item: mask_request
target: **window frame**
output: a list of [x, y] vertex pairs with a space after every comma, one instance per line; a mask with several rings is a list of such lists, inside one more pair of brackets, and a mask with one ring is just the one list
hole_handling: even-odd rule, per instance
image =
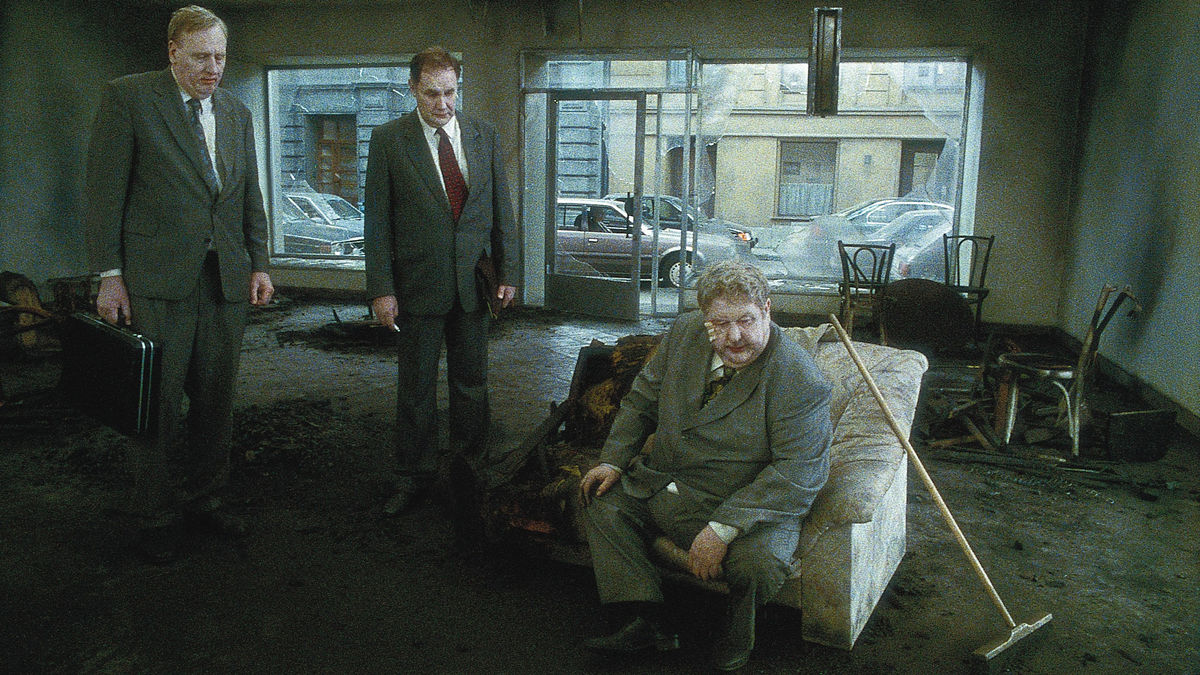
[[838, 181], [839, 156], [841, 148], [841, 138], [803, 137], [779, 137], [776, 142], [777, 150], [777, 159], [773, 218], [779, 220], [806, 220], [822, 214], [786, 214], [782, 212], [783, 189], [785, 184], [784, 177], [784, 148], [787, 144], [806, 145], [821, 145], [832, 146], [833, 151], [832, 162], [832, 179], [830, 191], [830, 201], [832, 206], [832, 195], [836, 193]]
[[[280, 165], [282, 147], [286, 144], [278, 135], [285, 125], [278, 115], [276, 85], [271, 79], [279, 71], [394, 68], [403, 70], [402, 85], [406, 101], [413, 99], [408, 87], [408, 67], [415, 53], [408, 53], [353, 56], [289, 57], [267, 60], [262, 66], [263, 138], [265, 149], [259, 162], [265, 177], [263, 199], [268, 223], [268, 254], [272, 267], [316, 269], [363, 269], [364, 259], [361, 252], [348, 254], [287, 252], [283, 250], [284, 233], [277, 231], [276, 221], [283, 225], [287, 219], [278, 202], [285, 201], [284, 193], [288, 188], [289, 182]], [[360, 171], [360, 189], [365, 188], [365, 166], [367, 158], [367, 142], [360, 135], [357, 140]], [[393, 115], [385, 111], [386, 118], [370, 123], [358, 122], [358, 128], [374, 127], [408, 113], [410, 108]], [[463, 110], [463, 81], [460, 73], [457, 108]], [[334, 85], [351, 85], [356, 81], [349, 78], [328, 83]], [[367, 107], [359, 107], [352, 114], [360, 117]], [[317, 161], [318, 157], [303, 156], [304, 161]], [[462, 63], [462, 52], [451, 52]], [[394, 79], [388, 79], [398, 87], [401, 83]], [[316, 114], [325, 115], [338, 113], [326, 111]], [[309, 176], [306, 182], [315, 181], [315, 176]], [[322, 213], [324, 221], [329, 221], [328, 214]]]

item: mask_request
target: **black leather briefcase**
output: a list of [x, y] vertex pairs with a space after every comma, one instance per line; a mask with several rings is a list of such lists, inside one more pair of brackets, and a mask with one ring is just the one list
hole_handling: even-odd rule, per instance
[[133, 435], [148, 430], [157, 408], [160, 367], [160, 351], [150, 339], [126, 328], [110, 325], [94, 315], [78, 312], [69, 317], [62, 325], [61, 332], [63, 363], [60, 385], [63, 397], [68, 404], [125, 434]]

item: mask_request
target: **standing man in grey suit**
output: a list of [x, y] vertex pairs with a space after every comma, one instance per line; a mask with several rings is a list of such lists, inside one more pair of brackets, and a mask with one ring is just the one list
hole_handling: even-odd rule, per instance
[[[138, 550], [154, 563], [174, 559], [183, 525], [228, 535], [242, 534], [246, 524], [226, 511], [219, 495], [228, 481], [233, 395], [248, 304], [267, 305], [273, 292], [267, 270], [266, 227], [250, 112], [232, 94], [218, 87], [225, 66], [227, 31], [223, 21], [207, 9], [190, 5], [173, 13], [168, 28], [169, 69], [122, 77], [106, 84], [91, 136], [87, 165], [85, 221], [91, 269], [102, 274], [96, 310], [110, 324], [124, 323], [154, 340], [161, 350], [161, 383], [158, 413], [151, 431], [133, 440], [131, 456], [135, 481], [134, 511], [141, 517]], [[182, 412], [185, 393], [188, 403], [186, 420]]]
[[[772, 599], [785, 581], [798, 542], [801, 522], [828, 476], [831, 429], [829, 383], [806, 351], [784, 335], [771, 320], [767, 281], [758, 268], [736, 261], [723, 261], [707, 268], [697, 283], [699, 311], [683, 315], [672, 326], [625, 396], [600, 456], [601, 463], [583, 476], [581, 487], [588, 535], [601, 602], [617, 611], [620, 628], [613, 634], [586, 642], [593, 651], [623, 653], [678, 646], [658, 626], [663, 598], [658, 575], [646, 552], [653, 533], [662, 532], [687, 552], [692, 574], [703, 580], [723, 577], [731, 591], [725, 630], [715, 646], [714, 667], [734, 671], [747, 663], [754, 644], [756, 607]], [[640, 453], [650, 433], [656, 434], [649, 454]]]
[[490, 311], [477, 286], [476, 267], [482, 256], [491, 258], [499, 283], [497, 299], [506, 307], [515, 297], [515, 227], [502, 154], [494, 131], [488, 124], [455, 111], [460, 63], [442, 48], [429, 48], [411, 60], [409, 86], [417, 101], [417, 110], [377, 127], [371, 135], [365, 191], [365, 244], [367, 293], [379, 323], [398, 333], [399, 354], [396, 443], [399, 474], [396, 492], [383, 508], [392, 515], [405, 509], [430, 486], [437, 464], [437, 381], [442, 344], [446, 345], [451, 443], [470, 453], [482, 452], [489, 425], [487, 381], [487, 334]]

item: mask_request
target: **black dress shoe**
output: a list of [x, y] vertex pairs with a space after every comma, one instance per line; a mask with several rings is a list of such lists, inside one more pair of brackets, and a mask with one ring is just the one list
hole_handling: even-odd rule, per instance
[[179, 556], [179, 538], [178, 527], [174, 524], [169, 525], [143, 528], [138, 531], [133, 547], [137, 554], [147, 562], [157, 565], [164, 565], [175, 561]]
[[605, 636], [586, 640], [583, 645], [588, 649], [596, 652], [629, 654], [651, 649], [662, 651], [668, 651], [679, 648], [678, 635], [666, 635], [653, 623], [639, 616], [629, 622], [615, 633]]

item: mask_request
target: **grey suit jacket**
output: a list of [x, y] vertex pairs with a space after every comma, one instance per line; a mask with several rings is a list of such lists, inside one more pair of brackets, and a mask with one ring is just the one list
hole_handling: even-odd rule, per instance
[[364, 203], [366, 282], [368, 298], [396, 295], [400, 312], [416, 315], [440, 315], [451, 310], [456, 292], [465, 312], [479, 308], [474, 268], [483, 252], [492, 258], [503, 284], [516, 278], [515, 226], [501, 152], [494, 130], [488, 125], [456, 112], [468, 169], [469, 193], [456, 226], [416, 110], [374, 129], [370, 141]]
[[[745, 532], [758, 523], [799, 522], [828, 478], [831, 434], [830, 401], [831, 386], [808, 353], [772, 324], [768, 345], [758, 359], [741, 370], [705, 407], [701, 404], [713, 352], [699, 311], [680, 316], [634, 381], [622, 404], [601, 454], [601, 461], [623, 468], [622, 489], [636, 497], [647, 498], [673, 481], [704, 507], [697, 517], [734, 526]], [[656, 434], [649, 454], [638, 454], [651, 432]]]
[[94, 273], [120, 267], [130, 294], [169, 300], [181, 299], [195, 289], [210, 241], [218, 254], [222, 291], [228, 301], [248, 301], [250, 271], [265, 271], [268, 265], [266, 220], [259, 182], [252, 121], [248, 109], [228, 91], [219, 88], [212, 94], [218, 146], [215, 162], [222, 181], [220, 193], [215, 195], [206, 182], [202, 147], [170, 69], [121, 77], [105, 85], [90, 142], [86, 181], [85, 224], [88, 236], [89, 264]]

